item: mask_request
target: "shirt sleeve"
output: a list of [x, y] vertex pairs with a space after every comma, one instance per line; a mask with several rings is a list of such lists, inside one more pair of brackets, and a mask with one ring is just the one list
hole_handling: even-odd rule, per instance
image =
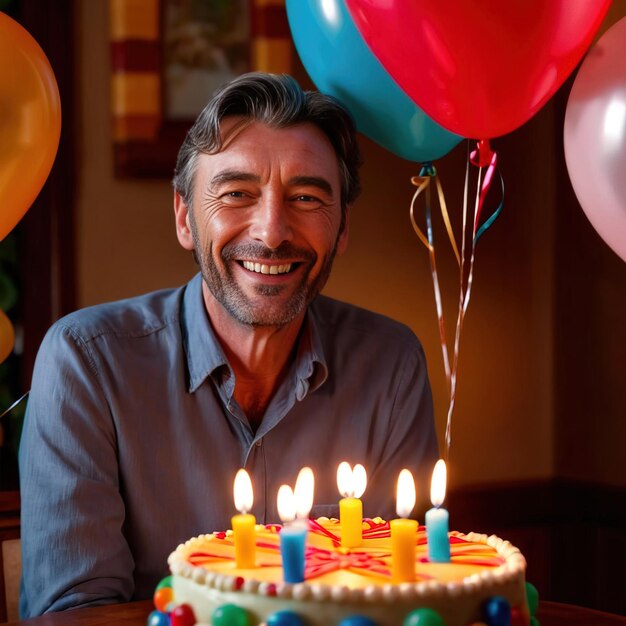
[[369, 508], [367, 514], [380, 515], [388, 520], [396, 517], [396, 495], [395, 488], [400, 470], [407, 467], [412, 473], [416, 481], [417, 501], [412, 516], [424, 522], [423, 515], [428, 506], [432, 471], [439, 455], [434, 419], [432, 395], [423, 348], [412, 332], [397, 373], [392, 379], [395, 390], [385, 433], [377, 434], [384, 443], [381, 454], [367, 488]]
[[101, 388], [95, 361], [87, 343], [72, 328], [57, 322], [48, 332], [37, 355], [20, 448], [22, 575], [20, 611], [23, 618], [74, 607], [128, 601], [133, 593], [133, 558], [123, 534], [125, 510], [120, 490], [115, 429], [107, 400]]

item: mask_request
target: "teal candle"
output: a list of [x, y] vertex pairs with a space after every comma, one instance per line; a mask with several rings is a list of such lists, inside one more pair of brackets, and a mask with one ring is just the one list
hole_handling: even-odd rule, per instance
[[437, 562], [441, 563], [450, 562], [450, 545], [448, 533], [449, 521], [449, 515], [446, 509], [439, 507], [434, 507], [427, 511], [425, 518], [429, 560], [432, 562]]
[[307, 525], [297, 522], [290, 526], [284, 526], [280, 532], [280, 548], [282, 561], [284, 581], [288, 583], [299, 583], [304, 582], [305, 555], [307, 532]]
[[314, 477], [311, 468], [305, 467], [300, 470], [294, 491], [289, 485], [280, 485], [277, 496], [277, 508], [279, 516], [284, 525], [280, 532], [280, 548], [283, 570], [283, 578], [286, 583], [300, 583], [304, 581], [306, 541], [308, 530], [308, 516], [313, 503]]
[[426, 514], [425, 519], [429, 560], [432, 562], [450, 562], [450, 545], [448, 533], [449, 523], [449, 515], [447, 510], [442, 507], [445, 497], [447, 477], [447, 472], [446, 465], [443, 459], [439, 459], [435, 465], [433, 472], [431, 484], [431, 499], [433, 506]]

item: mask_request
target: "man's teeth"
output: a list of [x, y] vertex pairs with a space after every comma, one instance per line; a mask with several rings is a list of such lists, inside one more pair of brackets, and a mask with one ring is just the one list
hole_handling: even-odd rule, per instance
[[277, 265], [273, 265], [269, 266], [265, 264], [255, 263], [247, 261], [242, 262], [244, 268], [250, 271], [263, 274], [281, 274], [289, 272], [291, 270], [292, 264]]

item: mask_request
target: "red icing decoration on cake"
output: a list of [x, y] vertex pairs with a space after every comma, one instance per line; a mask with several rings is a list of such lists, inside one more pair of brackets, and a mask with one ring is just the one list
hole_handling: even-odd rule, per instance
[[[340, 527], [337, 522], [336, 529], [325, 526], [316, 520], [309, 520], [309, 533], [324, 537], [330, 541], [330, 546], [325, 548], [308, 545], [306, 549], [305, 580], [309, 580], [337, 570], [348, 570], [367, 575], [374, 575], [391, 578], [390, 562], [391, 554], [388, 548], [383, 549], [372, 544], [347, 551], [341, 548]], [[450, 535], [451, 562], [486, 567], [497, 567], [505, 561], [500, 557], [484, 554], [483, 547], [456, 535]], [[261, 536], [257, 541], [257, 567], [275, 567], [280, 554], [280, 546], [278, 541], [269, 541]], [[363, 533], [364, 545], [367, 540], [386, 539], [390, 538], [390, 524], [386, 521], [370, 519], [363, 519]], [[191, 565], [199, 566], [213, 562], [234, 562], [234, 554], [219, 554], [215, 552], [195, 551], [186, 558]], [[234, 546], [232, 535], [222, 532], [214, 533], [214, 538], [226, 546]], [[425, 526], [420, 526], [416, 545], [426, 547]], [[266, 530], [278, 534], [282, 527], [273, 523], [265, 526]], [[417, 558], [417, 563], [429, 563], [428, 557], [423, 549], [422, 555]], [[418, 573], [417, 580], [428, 580], [432, 577], [424, 573]], [[275, 556], [268, 562], [263, 559], [264, 552]], [[238, 581], [235, 586], [240, 589]]]

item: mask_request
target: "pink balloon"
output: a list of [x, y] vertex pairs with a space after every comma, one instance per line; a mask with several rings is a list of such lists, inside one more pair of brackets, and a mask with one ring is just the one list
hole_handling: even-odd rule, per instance
[[587, 217], [600, 237], [626, 262], [626, 17], [608, 30], [589, 52], [576, 77], [567, 105], [564, 128], [564, 144], [567, 167], [572, 184], [578, 199]]

